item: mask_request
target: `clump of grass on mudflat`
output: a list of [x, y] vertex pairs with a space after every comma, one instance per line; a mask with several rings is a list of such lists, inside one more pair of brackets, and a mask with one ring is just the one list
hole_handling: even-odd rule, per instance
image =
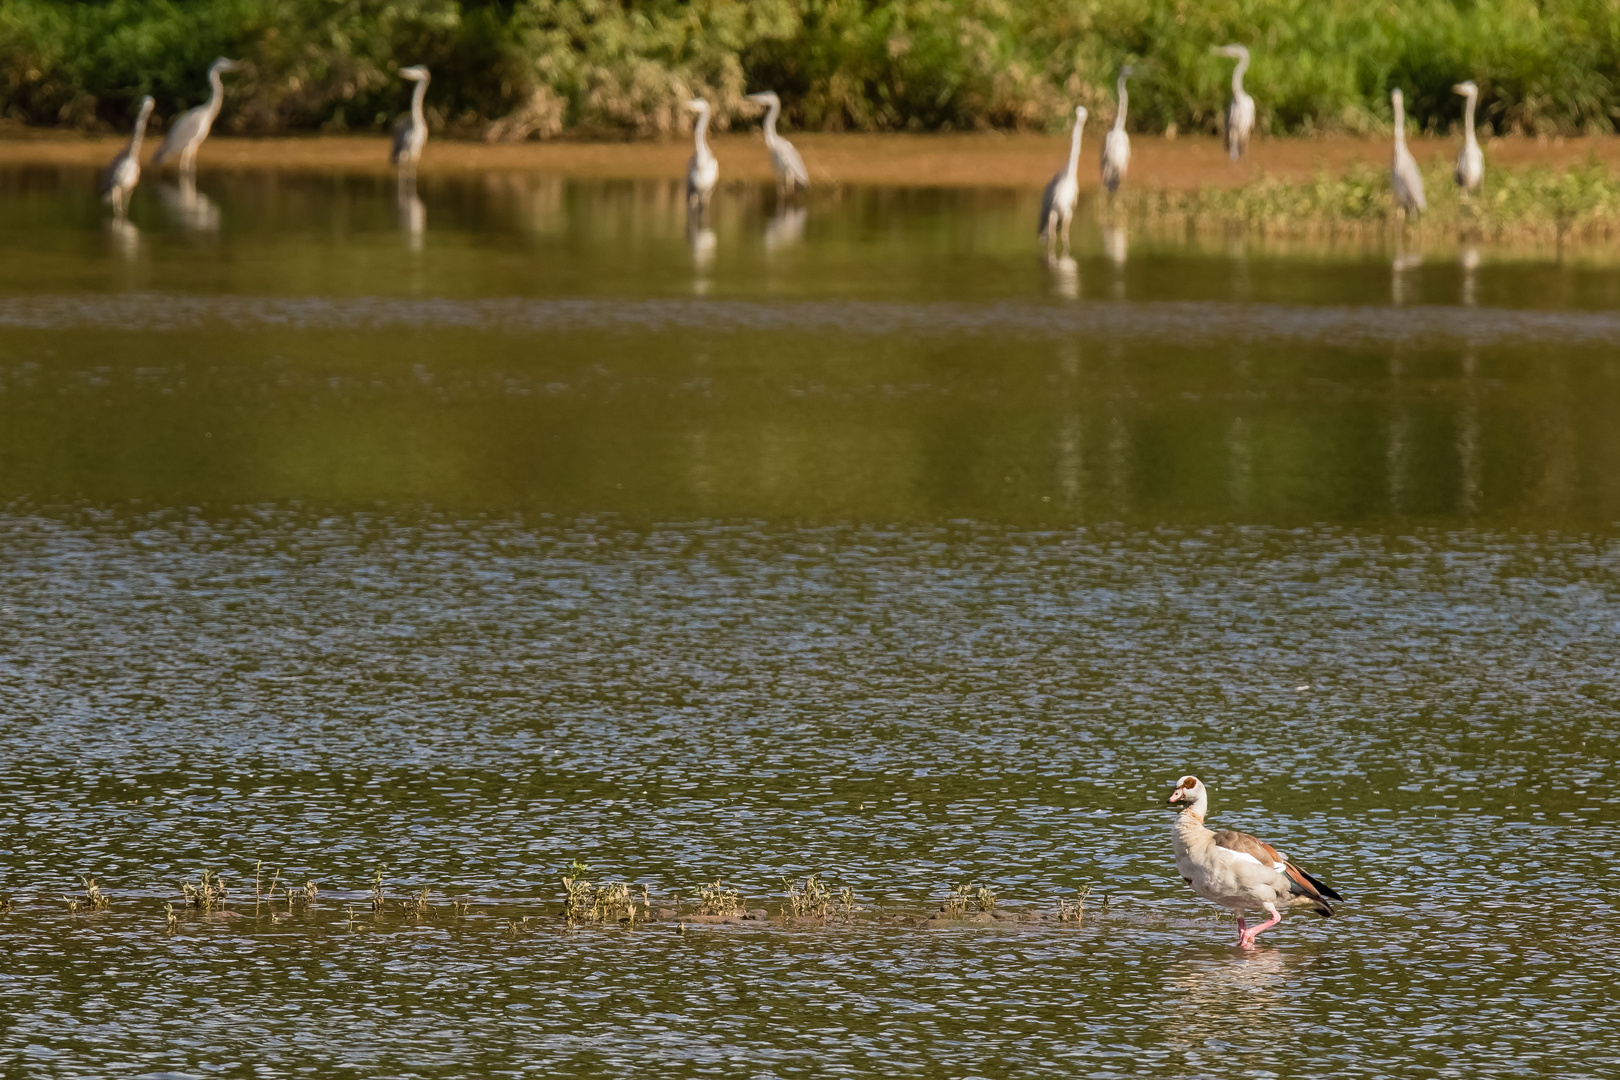
[[849, 916], [856, 910], [853, 890], [846, 886], [836, 893], [819, 879], [819, 875], [811, 874], [801, 884], [791, 879], [784, 879], [785, 897], [782, 913], [800, 918], [816, 918], [825, 919], [837, 915]]
[[185, 882], [180, 883], [185, 905], [199, 908], [205, 911], [210, 910], [226, 898], [227, 892], [221, 876], [209, 871], [203, 871], [197, 883]]
[[1076, 899], [1058, 898], [1057, 905], [1057, 917], [1059, 922], [1074, 921], [1078, 926], [1083, 920], [1085, 902], [1091, 891], [1092, 887], [1088, 886]]
[[[1424, 172], [1429, 209], [1405, 228], [1490, 241], [1600, 239], [1620, 235], [1620, 183], [1603, 164], [1595, 163], [1559, 171], [1547, 169], [1489, 170], [1482, 192], [1466, 197], [1454, 185], [1449, 164], [1439, 163]], [[1309, 181], [1287, 181], [1266, 175], [1236, 188], [1205, 188], [1191, 193], [1137, 189], [1122, 199], [1126, 215], [1151, 223], [1184, 225], [1189, 228], [1239, 229], [1264, 235], [1353, 235], [1399, 228], [1402, 220], [1390, 195], [1387, 169], [1361, 165], [1340, 177], [1321, 176]]]
[[82, 880], [85, 891], [85, 903], [92, 910], [105, 910], [111, 906], [111, 901], [103, 892], [93, 878], [83, 876]]
[[743, 902], [737, 890], [718, 880], [711, 884], [699, 886], [699, 914], [721, 916], [735, 916], [741, 914], [744, 909]]
[[964, 883], [956, 886], [948, 896], [942, 908], [947, 914], [962, 915], [971, 912], [993, 913], [997, 908], [997, 899], [992, 887], [988, 885], [981, 885], [972, 888]]
[[643, 887], [641, 897], [644, 906], [638, 907], [637, 899], [629, 884], [622, 882], [595, 884], [582, 876], [589, 869], [577, 860], [561, 880], [566, 894], [564, 917], [571, 923], [584, 922], [605, 924], [629, 922], [633, 927], [638, 918], [645, 918], [650, 905], [647, 889]]

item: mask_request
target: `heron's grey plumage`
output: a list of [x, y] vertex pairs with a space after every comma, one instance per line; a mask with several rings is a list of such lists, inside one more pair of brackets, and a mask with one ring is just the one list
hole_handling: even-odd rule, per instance
[[1250, 63], [1250, 51], [1240, 43], [1215, 48], [1215, 53], [1237, 59], [1232, 78], [1232, 97], [1225, 114], [1225, 144], [1230, 158], [1235, 161], [1245, 154], [1255, 126], [1256, 110], [1253, 98], [1244, 91], [1243, 79]]
[[208, 101], [202, 105], [185, 111], [175, 118], [152, 161], [154, 167], [160, 166], [175, 156], [179, 156], [181, 173], [194, 173], [196, 153], [209, 134], [223, 104], [223, 87], [221, 76], [223, 72], [235, 70], [240, 66], [238, 62], [220, 56], [211, 65], [208, 72], [211, 91]]
[[155, 102], [149, 94], [143, 98], [134, 124], [130, 141], [111, 161], [99, 178], [98, 193], [103, 201], [112, 205], [118, 218], [123, 218], [128, 198], [140, 178], [140, 152], [146, 127]]
[[1471, 193], [1479, 189], [1482, 184], [1484, 170], [1482, 153], [1475, 130], [1475, 112], [1478, 95], [1478, 85], [1470, 80], [1453, 86], [1453, 91], [1465, 97], [1464, 144], [1457, 161], [1455, 172], [1456, 184], [1466, 192]]
[[1391, 190], [1396, 206], [1407, 214], [1416, 215], [1426, 210], [1426, 200], [1422, 176], [1416, 162], [1406, 145], [1405, 130], [1404, 96], [1400, 88], [1390, 92], [1394, 118], [1394, 144], [1391, 171]]
[[1057, 241], [1061, 235], [1064, 256], [1070, 253], [1070, 230], [1078, 192], [1078, 165], [1084, 124], [1088, 115], [1086, 107], [1076, 107], [1070, 151], [1064, 168], [1055, 175], [1044, 190], [1038, 225], [1038, 237], [1046, 239], [1049, 259], [1055, 257]]
[[764, 137], [779, 193], [784, 198], [809, 188], [809, 177], [801, 156], [793, 145], [777, 133], [776, 126], [781, 107], [780, 98], [773, 92], [767, 91], [748, 95], [748, 100], [765, 106], [767, 110], [763, 123]]
[[709, 146], [706, 137], [711, 115], [710, 105], [700, 98], [688, 102], [686, 107], [697, 114], [698, 118], [694, 126], [694, 153], [689, 160], [687, 173], [686, 196], [689, 213], [700, 215], [707, 211], [718, 177], [718, 163]]
[[414, 173], [421, 156], [428, 134], [423, 107], [426, 90], [430, 81], [430, 74], [425, 66], [418, 65], [399, 70], [400, 77], [417, 83], [413, 92], [410, 112], [397, 126], [390, 154], [390, 162], [398, 167], [402, 174]]
[[1113, 127], [1105, 136], [1100, 163], [1102, 184], [1110, 194], [1115, 193], [1127, 174], [1130, 155], [1130, 141], [1125, 129], [1127, 105], [1126, 79], [1134, 72], [1131, 66], [1125, 66], [1120, 71], [1117, 82], [1117, 95], [1118, 107]]

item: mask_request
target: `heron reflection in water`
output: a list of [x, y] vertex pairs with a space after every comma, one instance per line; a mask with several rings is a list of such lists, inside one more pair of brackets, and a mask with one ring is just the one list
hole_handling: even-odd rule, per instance
[[1079, 300], [1079, 270], [1077, 261], [1071, 256], [1065, 255], [1047, 260], [1051, 274], [1054, 293], [1065, 300]]
[[713, 230], [704, 225], [689, 224], [687, 232], [694, 270], [693, 290], [696, 295], [702, 296], [708, 293], [712, 284], [711, 272], [714, 264], [717, 245], [717, 237]]
[[1116, 222], [1103, 229], [1103, 241], [1105, 253], [1110, 262], [1117, 267], [1121, 267], [1126, 263], [1128, 254], [1128, 238], [1124, 224]]
[[114, 249], [126, 260], [133, 260], [139, 252], [140, 244], [140, 230], [126, 218], [116, 217], [107, 220], [106, 224], [108, 235]]
[[158, 167], [178, 155], [181, 177], [194, 176], [196, 156], [199, 148], [207, 138], [223, 104], [223, 92], [222, 73], [237, 70], [241, 67], [240, 62], [220, 57], [213, 62], [208, 71], [211, 93], [207, 102], [182, 113], [176, 118], [151, 162], [153, 167]]
[[1408, 275], [1422, 265], [1423, 257], [1421, 252], [1408, 252], [1398, 246], [1397, 252], [1392, 261], [1391, 300], [1395, 306], [1404, 306], [1409, 300], [1410, 283]]
[[1472, 307], [1477, 306], [1477, 286], [1476, 275], [1481, 259], [1478, 247], [1472, 244], [1464, 244], [1459, 253], [1459, 263], [1462, 271], [1461, 300], [1463, 306]]
[[764, 247], [767, 253], [777, 252], [798, 245], [803, 241], [808, 215], [807, 209], [801, 205], [784, 205], [765, 223], [763, 239]]
[[408, 249], [418, 253], [422, 248], [426, 219], [425, 205], [417, 193], [416, 179], [414, 174], [402, 173], [398, 179], [396, 195], [396, 206], [399, 228], [406, 237]]
[[125, 219], [127, 202], [140, 177], [140, 153], [146, 127], [155, 103], [149, 94], [142, 99], [129, 143], [117, 154], [103, 171], [98, 181], [98, 193], [102, 200], [113, 207], [115, 220], [121, 221]]
[[206, 195], [198, 191], [193, 177], [182, 174], [178, 184], [163, 183], [159, 187], [159, 195], [169, 216], [185, 230], [195, 232], [213, 232], [218, 230], [220, 222], [219, 206]]
[[1111, 293], [1114, 300], [1121, 300], [1125, 299], [1126, 285], [1124, 270], [1128, 255], [1128, 236], [1123, 222], [1115, 221], [1103, 227], [1103, 241], [1104, 253], [1114, 269], [1111, 285]]

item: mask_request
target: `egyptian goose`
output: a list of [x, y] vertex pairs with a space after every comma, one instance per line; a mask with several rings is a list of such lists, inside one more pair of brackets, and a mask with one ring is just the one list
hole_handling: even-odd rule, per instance
[[[1239, 947], [1252, 948], [1256, 938], [1282, 920], [1281, 908], [1306, 908], [1325, 918], [1334, 915], [1328, 899], [1343, 900], [1335, 890], [1303, 871], [1270, 846], [1243, 832], [1209, 830], [1204, 824], [1209, 798], [1204, 784], [1193, 776], [1182, 776], [1169, 796], [1169, 803], [1186, 802], [1186, 808], [1178, 816], [1171, 833], [1179, 872], [1197, 894], [1238, 914]], [[1250, 930], [1242, 914], [1248, 910], [1265, 911], [1271, 918]]]

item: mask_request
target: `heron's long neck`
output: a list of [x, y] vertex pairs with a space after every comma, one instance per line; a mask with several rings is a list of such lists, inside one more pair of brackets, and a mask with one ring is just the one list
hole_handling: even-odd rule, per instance
[[706, 135], [710, 120], [710, 114], [706, 109], [700, 115], [694, 130], [694, 142], [696, 156], [701, 160], [705, 160], [712, 155], [706, 140]]
[[1071, 146], [1065, 174], [1071, 178], [1077, 173], [1083, 130], [1083, 124], [1077, 119], [1075, 123], [1071, 141]]
[[221, 110], [223, 101], [223, 86], [220, 74], [217, 69], [211, 68], [209, 72], [209, 78], [211, 86], [211, 94], [206, 107], [207, 126], [209, 127]]
[[144, 137], [144, 131], [147, 125], [151, 109], [142, 109], [138, 116], [129, 146], [129, 153], [131, 157], [138, 157]]
[[1477, 138], [1475, 132], [1475, 117], [1476, 93], [1471, 93], [1466, 97], [1465, 110], [1465, 142], [1469, 145], [1477, 145]]
[[428, 82], [428, 78], [424, 77], [417, 80], [415, 89], [413, 93], [411, 108], [413, 126], [420, 129], [425, 129], [425, 119], [423, 111], [423, 104]]
[[1118, 81], [1117, 88], [1118, 109], [1113, 130], [1120, 132], [1124, 132], [1128, 99], [1125, 77], [1121, 76]]
[[1249, 55], [1241, 55], [1234, 69], [1232, 84], [1234, 96], [1243, 97], [1243, 79], [1250, 62]]
[[1404, 147], [1406, 142], [1404, 127], [1404, 103], [1398, 100], [1394, 103], [1394, 139], [1397, 147]]
[[776, 130], [776, 125], [780, 110], [780, 104], [777, 100], [768, 104], [768, 109], [764, 124], [765, 141], [769, 144], [774, 144], [779, 137]]

